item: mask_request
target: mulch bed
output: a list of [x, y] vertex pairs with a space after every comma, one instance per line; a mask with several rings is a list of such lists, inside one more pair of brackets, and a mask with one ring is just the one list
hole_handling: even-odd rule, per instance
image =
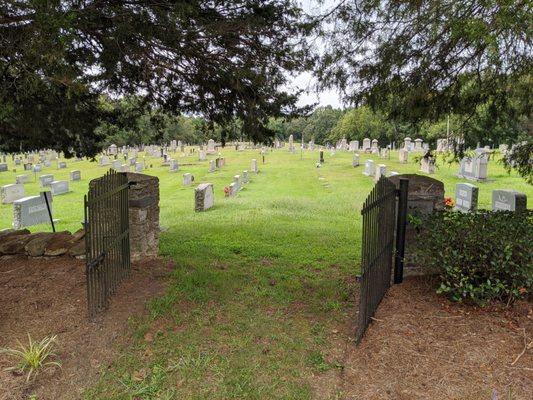
[[146, 309], [146, 301], [164, 291], [165, 280], [173, 266], [170, 261], [158, 259], [132, 265], [132, 275], [121, 284], [118, 291], [111, 299], [109, 309], [90, 322], [87, 317], [85, 270], [84, 261], [66, 257], [46, 258], [8, 257], [0, 257], [0, 347], [16, 347], [17, 339], [26, 344], [28, 332], [34, 340], [57, 334], [59, 346], [58, 352], [63, 368], [43, 372], [32, 382], [26, 383], [25, 376], [18, 376], [3, 370], [12, 364], [12, 359], [0, 354], [0, 400], [8, 399], [12, 400], [27, 399], [29, 395], [35, 394], [39, 400], [52, 399], [79, 399], [82, 390], [97, 379], [100, 368], [114, 359], [118, 349], [132, 340], [127, 323], [129, 316], [142, 314]]
[[[340, 378], [340, 390], [345, 399], [504, 399], [530, 399], [533, 392], [533, 350], [526, 351], [518, 358], [533, 337], [533, 314], [532, 303], [520, 302], [510, 308], [500, 305], [482, 308], [448, 302], [446, 298], [437, 294], [426, 278], [409, 278], [402, 284], [393, 286], [383, 300], [360, 345], [356, 347], [353, 342], [347, 343], [343, 371]], [[353, 336], [353, 326], [346, 333]]]

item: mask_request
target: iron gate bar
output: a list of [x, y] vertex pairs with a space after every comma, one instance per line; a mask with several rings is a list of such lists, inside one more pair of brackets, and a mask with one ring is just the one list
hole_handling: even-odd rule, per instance
[[396, 200], [397, 191], [395, 185], [387, 178], [382, 176], [365, 201], [361, 212], [363, 221], [362, 255], [360, 285], [359, 319], [356, 335], [356, 343], [360, 342], [373, 315], [390, 285], [394, 247]]
[[394, 283], [398, 284], [403, 282], [403, 272], [405, 252], [405, 239], [407, 216], [408, 188], [409, 184], [409, 180], [402, 177], [399, 181], [397, 214], [396, 231], [396, 250], [395, 255], [394, 278]]
[[109, 171], [102, 177], [91, 182], [88, 194], [84, 198], [85, 207], [86, 243], [86, 265], [87, 293], [89, 317], [93, 317], [97, 312], [107, 307], [110, 295], [116, 292], [119, 283], [130, 272], [130, 260], [128, 194], [129, 186], [126, 174]]

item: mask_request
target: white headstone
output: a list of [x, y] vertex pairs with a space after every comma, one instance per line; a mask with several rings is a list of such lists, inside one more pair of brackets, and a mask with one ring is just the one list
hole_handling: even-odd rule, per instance
[[373, 177], [375, 174], [375, 165], [373, 160], [366, 160], [365, 163], [365, 168], [362, 175], [371, 176]]
[[355, 153], [353, 154], [352, 167], [356, 167], [360, 165], [360, 155], [357, 153]]
[[504, 189], [499, 190], [493, 190], [492, 195], [492, 211], [514, 211], [518, 212], [527, 210], [527, 196], [523, 193], [518, 192], [514, 190]]
[[252, 159], [251, 162], [251, 166], [250, 170], [254, 173], [258, 173], [258, 166], [257, 161], [256, 159]]
[[43, 175], [39, 176], [40, 185], [41, 187], [45, 187], [50, 186], [50, 185], [54, 180], [54, 176], [52, 175]]
[[13, 202], [13, 229], [20, 229], [25, 227], [43, 223], [50, 223], [50, 218], [44, 197], [46, 195], [50, 209], [52, 213], [52, 196], [50, 192], [43, 192], [42, 195], [32, 196], [22, 198]]
[[16, 178], [16, 183], [19, 184], [23, 184], [28, 182], [29, 180], [29, 176], [24, 174], [22, 175], [17, 175]]
[[81, 171], [79, 170], [74, 170], [70, 172], [70, 180], [73, 181], [77, 181], [81, 180]]
[[386, 165], [382, 164], [378, 164], [378, 165], [375, 170], [374, 180], [377, 182], [382, 176], [386, 176]]
[[53, 196], [64, 194], [69, 192], [69, 186], [68, 181], [52, 181], [50, 185], [51, 192]]
[[478, 198], [478, 187], [468, 183], [457, 183], [455, 195], [456, 195], [455, 208], [460, 211], [469, 212], [477, 210]]
[[0, 187], [0, 197], [2, 204], [10, 204], [17, 200], [21, 199], [25, 196], [25, 192], [23, 184], [11, 184], [5, 185]]
[[194, 180], [194, 176], [190, 173], [185, 173], [183, 176], [183, 185], [186, 186], [190, 186]]

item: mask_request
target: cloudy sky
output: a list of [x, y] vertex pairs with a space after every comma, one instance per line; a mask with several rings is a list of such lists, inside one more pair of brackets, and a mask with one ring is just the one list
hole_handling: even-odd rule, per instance
[[[305, 91], [300, 98], [299, 105], [305, 105], [317, 103], [322, 106], [330, 105], [336, 108], [342, 108], [343, 106], [337, 92], [333, 90], [316, 93], [314, 86], [316, 82], [310, 73], [304, 73], [294, 78], [292, 82], [291, 87], [295, 89], [301, 89]], [[306, 12], [312, 15], [318, 15], [332, 8], [340, 0], [324, 0], [320, 1], [316, 0], [300, 0], [299, 3]]]

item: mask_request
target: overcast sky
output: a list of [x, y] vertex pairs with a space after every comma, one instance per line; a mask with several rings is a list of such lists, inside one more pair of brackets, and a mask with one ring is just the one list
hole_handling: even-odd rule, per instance
[[[290, 86], [294, 89], [301, 89], [305, 91], [300, 97], [299, 105], [305, 105], [317, 103], [321, 106], [325, 106], [330, 105], [335, 108], [342, 108], [343, 106], [337, 92], [333, 90], [317, 93], [314, 86], [316, 81], [310, 73], [305, 73], [293, 78]], [[312, 15], [318, 15], [334, 6], [339, 0], [324, 0], [320, 1], [314, 0], [299, 0], [299, 2], [304, 11]]]

